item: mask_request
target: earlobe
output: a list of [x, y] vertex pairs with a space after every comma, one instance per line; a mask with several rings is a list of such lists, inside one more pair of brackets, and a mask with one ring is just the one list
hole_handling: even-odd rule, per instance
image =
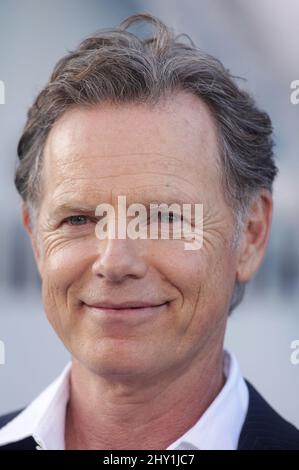
[[273, 200], [270, 191], [262, 190], [252, 203], [248, 215], [245, 222], [239, 249], [237, 271], [237, 280], [243, 283], [248, 281], [255, 275], [261, 264], [265, 254], [268, 242], [272, 217]]

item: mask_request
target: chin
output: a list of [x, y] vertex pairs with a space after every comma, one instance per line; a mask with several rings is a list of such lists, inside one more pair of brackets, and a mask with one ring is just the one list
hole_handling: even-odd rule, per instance
[[147, 373], [147, 368], [132, 363], [132, 361], [128, 361], [127, 363], [123, 361], [120, 363], [115, 360], [108, 361], [104, 361], [101, 359], [96, 360], [93, 357], [93, 359], [85, 362], [85, 366], [92, 372], [101, 377], [108, 379], [122, 380], [135, 378], [139, 376], [143, 376]]
[[91, 347], [81, 349], [73, 354], [76, 358], [84, 367], [100, 376], [107, 377], [117, 376], [122, 377], [131, 377], [141, 374], [145, 374], [151, 369], [151, 365], [145, 359], [144, 351], [137, 350], [136, 345], [132, 345], [132, 341], [128, 340], [104, 339], [106, 340], [101, 340], [100, 346], [97, 344]]

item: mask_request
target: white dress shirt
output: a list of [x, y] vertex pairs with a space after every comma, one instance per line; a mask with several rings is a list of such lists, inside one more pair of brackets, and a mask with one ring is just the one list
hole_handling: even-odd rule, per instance
[[[197, 422], [188, 431], [169, 446], [166, 450], [236, 450], [239, 437], [248, 410], [249, 394], [247, 386], [242, 376], [235, 356], [225, 350], [224, 361], [224, 373], [227, 380], [220, 392]], [[69, 397], [69, 382], [71, 363], [69, 363], [57, 379], [48, 386], [39, 396], [16, 417], [0, 430], [0, 446], [32, 436], [36, 442], [38, 449], [51, 450], [64, 450], [65, 446], [64, 436], [66, 407]]]

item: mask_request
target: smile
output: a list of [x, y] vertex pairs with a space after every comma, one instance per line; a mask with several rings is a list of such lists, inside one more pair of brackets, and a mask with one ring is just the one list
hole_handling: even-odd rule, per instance
[[146, 318], [161, 313], [165, 309], [169, 302], [165, 302], [165, 303], [153, 305], [154, 304], [148, 304], [140, 305], [136, 306], [131, 304], [127, 306], [128, 305], [123, 304], [122, 306], [112, 306], [105, 304], [92, 304], [94, 305], [85, 304], [85, 307], [92, 313], [100, 317], [110, 317], [115, 319], [140, 318], [138, 319]]

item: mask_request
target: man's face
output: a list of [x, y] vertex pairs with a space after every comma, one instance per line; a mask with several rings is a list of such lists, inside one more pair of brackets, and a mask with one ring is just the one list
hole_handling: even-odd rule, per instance
[[[42, 279], [43, 301], [47, 316], [59, 336], [75, 358], [88, 368], [102, 375], [149, 376], [177, 369], [196, 362], [222, 343], [228, 309], [236, 275], [236, 256], [231, 246], [234, 230], [232, 211], [225, 201], [221, 184], [219, 154], [214, 120], [205, 104], [191, 95], [180, 93], [154, 107], [134, 104], [114, 106], [109, 104], [73, 109], [64, 114], [51, 130], [45, 148], [42, 180], [43, 190], [37, 222], [37, 260]], [[166, 202], [202, 203], [204, 219], [203, 247], [198, 250], [184, 250], [184, 240], [164, 239], [113, 239], [99, 240], [95, 233], [96, 222], [95, 209], [100, 203], [107, 202], [117, 209], [117, 195], [126, 195], [127, 205], [135, 202], [147, 205], [153, 201]], [[94, 305], [141, 301], [158, 307], [131, 312], [119, 311], [103, 312]]]

